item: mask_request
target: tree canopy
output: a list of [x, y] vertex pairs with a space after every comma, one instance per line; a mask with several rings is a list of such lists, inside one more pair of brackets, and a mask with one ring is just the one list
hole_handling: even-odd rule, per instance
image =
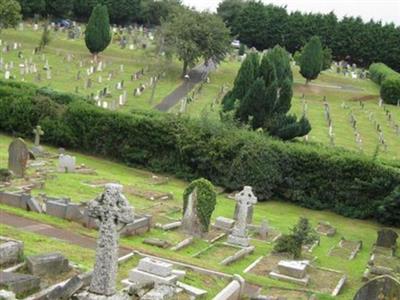
[[224, 57], [228, 50], [230, 45], [230, 40], [229, 31], [223, 22], [218, 16], [205, 12], [200, 13], [189, 9], [180, 9], [178, 13], [174, 13], [167, 21], [163, 23], [163, 29], [165, 42], [165, 46], [169, 52], [175, 54], [183, 63], [182, 75], [186, 75], [188, 67], [193, 67], [201, 57], [205, 62], [211, 59], [220, 60]]
[[4, 28], [15, 27], [17, 26], [21, 19], [21, 9], [20, 5], [17, 1], [13, 0], [0, 0], [0, 31]]
[[110, 29], [109, 18], [107, 8], [105, 5], [98, 4], [93, 10], [86, 28], [85, 37], [85, 42], [87, 47], [92, 54], [96, 55], [101, 52], [107, 48], [111, 41], [111, 33]]
[[261, 62], [256, 52], [251, 53], [247, 56], [238, 72], [232, 90], [227, 93], [223, 100], [223, 108], [224, 112], [233, 111], [236, 119], [241, 123], [248, 124], [253, 129], [262, 129], [270, 135], [278, 137], [285, 140], [289, 140], [295, 137], [303, 136], [311, 130], [311, 126], [307, 119], [303, 116], [299, 121], [294, 115], [287, 115], [291, 107], [293, 76], [290, 68], [289, 55], [282, 47], [276, 46], [262, 57]]
[[313, 36], [310, 40], [304, 47], [301, 53], [300, 60], [300, 72], [303, 77], [306, 78], [306, 83], [317, 78], [323, 67], [323, 63], [324, 55], [322, 46], [321, 41], [318, 36]]

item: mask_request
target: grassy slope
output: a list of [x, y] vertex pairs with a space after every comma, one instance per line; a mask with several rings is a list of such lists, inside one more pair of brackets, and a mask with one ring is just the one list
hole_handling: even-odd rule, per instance
[[[317, 248], [313, 254], [318, 257], [317, 264], [321, 266], [340, 270], [349, 275], [349, 280], [343, 292], [337, 299], [351, 299], [357, 289], [361, 284], [360, 278], [367, 264], [372, 246], [376, 237], [376, 230], [381, 227], [374, 222], [355, 220], [342, 217], [330, 212], [309, 210], [287, 203], [275, 201], [270, 201], [258, 204], [255, 210], [254, 220], [256, 224], [266, 218], [271, 226], [283, 232], [288, 232], [288, 228], [294, 225], [297, 221], [299, 216], [307, 216], [314, 226], [320, 220], [328, 221], [337, 228], [338, 234], [333, 238], [322, 237], [321, 246]], [[77, 157], [77, 161], [97, 170], [98, 176], [71, 174], [57, 174], [57, 178], [47, 181], [44, 191], [40, 191], [52, 196], [69, 196], [74, 201], [89, 200], [101, 192], [102, 188], [91, 188], [81, 184], [82, 180], [105, 178], [111, 180], [117, 180], [125, 185], [134, 185], [143, 189], [157, 190], [174, 193], [174, 200], [169, 201], [166, 205], [172, 208], [181, 206], [181, 198], [186, 182], [172, 178], [168, 184], [156, 186], [149, 185], [147, 179], [150, 175], [145, 171], [126, 167], [126, 166], [98, 158], [74, 153]], [[191, 246], [177, 253], [144, 245], [142, 241], [147, 237], [157, 237], [166, 239], [172, 242], [176, 242], [183, 238], [179, 232], [166, 232], [156, 229], [144, 235], [121, 239], [123, 244], [131, 246], [136, 249], [169, 258], [234, 274], [239, 274], [259, 256], [268, 254], [271, 250], [271, 245], [254, 241], [253, 243], [257, 246], [255, 253], [228, 267], [219, 266], [217, 257], [209, 258], [205, 257], [195, 258], [190, 256], [206, 247], [206, 243], [202, 241], [197, 241]], [[353, 240], [362, 240], [364, 247], [354, 261], [345, 261], [339, 258], [327, 256], [329, 249], [339, 242], [341, 236]], [[4, 206], [0, 206], [4, 210], [34, 218], [59, 227], [72, 229], [85, 234], [94, 235], [95, 233], [79, 226], [68, 222], [47, 216], [26, 212]], [[234, 203], [223, 195], [218, 195], [218, 203], [212, 218], [219, 216], [232, 217], [234, 208]], [[252, 282], [263, 285], [264, 287], [273, 286], [296, 287], [287, 283], [283, 283], [269, 278], [246, 274], [245, 277]], [[136, 211], [152, 211], [153, 202], [136, 197], [128, 196], [129, 201], [135, 206]], [[7, 154], [6, 150], [11, 138], [0, 134], [0, 167], [6, 167]], [[191, 280], [197, 281], [201, 278], [194, 276]], [[179, 213], [174, 213], [171, 217], [179, 217]], [[159, 217], [156, 213], [154, 217]]]
[[[112, 94], [112, 99], [118, 100], [119, 95], [123, 92], [115, 89], [117, 82], [124, 80], [128, 96], [128, 102], [121, 110], [140, 109], [150, 109], [178, 86], [181, 81], [180, 77], [181, 67], [177, 61], [173, 61], [166, 70], [167, 76], [162, 78], [158, 83], [153, 102], [149, 103], [151, 89], [147, 88], [141, 96], [133, 97], [133, 91], [142, 83], [149, 83], [150, 78], [158, 67], [158, 62], [151, 57], [152, 46], [149, 50], [138, 49], [132, 50], [120, 48], [116, 42], [112, 44], [100, 55], [101, 59], [107, 63], [106, 69], [101, 72], [97, 72], [88, 77], [85, 69], [90, 67], [92, 58], [85, 46], [83, 38], [76, 40], [67, 40], [67, 33], [57, 32], [51, 32], [51, 44], [43, 51], [52, 69], [52, 80], [46, 80], [46, 71], [41, 71], [42, 80], [38, 82], [35, 74], [25, 75], [25, 81], [32, 82], [40, 86], [47, 86], [57, 90], [75, 92], [75, 87], [79, 87], [79, 93], [84, 96], [95, 93], [107, 86]], [[33, 55], [33, 49], [38, 45], [41, 35], [41, 31], [34, 31], [26, 25], [24, 31], [10, 29], [1, 31], [0, 39], [11, 44], [15, 42], [22, 43], [23, 60], [18, 58], [18, 51], [13, 50], [7, 53], [2, 53], [5, 63], [14, 61], [14, 68], [11, 74], [15, 76], [18, 81], [22, 79], [18, 65], [31, 57], [37, 65], [39, 72], [45, 63], [40, 54]], [[137, 72], [148, 66], [149, 70], [140, 80], [130, 82], [130, 75]], [[92, 88], [87, 89], [83, 88], [87, 77], [92, 79]], [[110, 71], [115, 71], [115, 75], [109, 82], [107, 78]], [[67, 62], [66, 58], [68, 54], [75, 56], [71, 62]], [[76, 80], [79, 69], [81, 73], [81, 81]], [[120, 64], [124, 64], [124, 73], [120, 72]], [[102, 75], [102, 83], [98, 83], [98, 75]], [[82, 59], [84, 67], [78, 66]], [[3, 78], [4, 69], [0, 74]]]

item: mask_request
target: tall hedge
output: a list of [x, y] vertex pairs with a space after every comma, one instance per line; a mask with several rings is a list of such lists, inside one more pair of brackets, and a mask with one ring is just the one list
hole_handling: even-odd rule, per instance
[[400, 74], [389, 67], [382, 63], [374, 63], [369, 67], [370, 77], [373, 81], [380, 85], [380, 95], [384, 102], [390, 104], [396, 105], [400, 100]]
[[345, 216], [356, 218], [373, 218], [385, 224], [400, 226], [399, 211], [399, 201], [400, 171], [396, 169], [382, 165], [356, 153], [340, 149], [336, 150], [321, 146], [277, 141], [259, 133], [230, 128], [220, 123], [214, 123], [208, 120], [193, 120], [168, 114], [145, 112], [123, 113], [113, 112], [96, 107], [82, 100], [74, 99], [66, 104], [53, 101], [57, 93], [44, 94], [30, 85], [0, 82], [0, 130], [9, 133], [23, 137], [31, 137], [32, 128], [39, 123], [46, 133], [42, 140], [47, 143], [117, 160], [132, 166], [141, 166], [156, 171], [169, 172], [181, 178], [191, 180], [203, 177], [231, 191], [240, 189], [245, 185], [253, 185], [256, 195], [263, 201], [272, 196], [306, 207], [317, 209], [329, 209]]

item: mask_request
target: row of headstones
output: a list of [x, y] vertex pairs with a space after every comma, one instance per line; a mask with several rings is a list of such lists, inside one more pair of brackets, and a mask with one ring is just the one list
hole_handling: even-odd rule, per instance
[[339, 75], [341, 73], [346, 77], [351, 76], [351, 78], [356, 79], [363, 79], [367, 78], [367, 71], [363, 69], [361, 70], [357, 70], [357, 65], [354, 63], [350, 66], [347, 62], [343, 61], [339, 62], [334, 62], [334, 63], [331, 68], [333, 71], [336, 67], [336, 71]]

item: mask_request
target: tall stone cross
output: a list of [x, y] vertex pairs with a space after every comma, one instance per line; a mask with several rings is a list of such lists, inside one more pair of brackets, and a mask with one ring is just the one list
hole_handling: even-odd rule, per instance
[[88, 203], [88, 213], [90, 217], [97, 219], [99, 226], [99, 236], [97, 241], [96, 256], [96, 260], [89, 292], [94, 294], [106, 296], [113, 296], [116, 292], [116, 280], [118, 264], [118, 249], [119, 229], [123, 228], [126, 224], [133, 222], [134, 218], [133, 208], [129, 204], [127, 200], [122, 193], [122, 186], [117, 184], [107, 184], [103, 193], [97, 198]]
[[40, 144], [40, 136], [44, 135], [44, 131], [40, 128], [42, 127], [38, 125], [33, 131], [33, 132], [35, 135], [35, 137], [34, 142], [35, 146], [39, 146]]
[[249, 240], [247, 234], [247, 217], [250, 209], [253, 205], [257, 203], [257, 198], [252, 191], [252, 187], [248, 186], [245, 186], [242, 191], [235, 195], [235, 200], [237, 201], [239, 208], [236, 222], [231, 235], [229, 235], [228, 239], [228, 243], [235, 244], [245, 247], [249, 246]]

